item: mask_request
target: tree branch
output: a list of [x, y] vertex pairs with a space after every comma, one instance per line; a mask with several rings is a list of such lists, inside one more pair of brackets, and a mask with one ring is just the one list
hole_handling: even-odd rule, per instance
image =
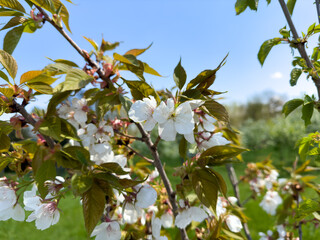
[[[298, 50], [302, 58], [306, 61], [307, 67], [312, 69], [313, 70], [312, 79], [317, 89], [318, 95], [318, 99], [320, 99], [320, 78], [316, 70], [307, 53], [303, 42], [298, 42], [297, 45]], [[292, 21], [292, 19], [286, 4], [284, 1], [285, 0], [279, 0], [281, 7], [289, 26], [294, 38], [294, 39], [298, 41], [299, 37], [299, 36], [294, 25]]]
[[123, 133], [116, 129], [114, 129], [114, 133], [115, 133], [121, 136], [126, 137], [130, 139], [134, 139], [137, 140], [142, 141], [144, 140], [140, 137], [136, 137], [129, 135]]
[[[236, 174], [232, 164], [231, 163], [227, 163], [229, 164], [226, 164], [226, 168], [228, 173], [229, 178], [233, 188], [235, 196], [238, 199], [237, 203], [239, 207], [243, 207], [242, 206], [240, 199], [240, 192], [239, 188]], [[252, 240], [249, 229], [247, 223], [243, 223], [243, 228], [246, 236], [248, 240]]]
[[128, 145], [125, 145], [125, 147], [129, 149], [137, 155], [139, 156], [146, 161], [153, 164], [154, 161], [151, 159], [147, 158], [138, 152], [134, 149]]
[[[12, 108], [14, 109], [18, 112], [24, 117], [26, 121], [34, 127], [36, 124], [36, 122], [29, 113], [25, 110], [24, 106], [21, 105], [14, 100], [13, 101]], [[53, 139], [48, 136], [44, 135], [40, 135], [46, 140], [46, 142], [51, 149], [53, 149], [55, 145]]]
[[[177, 216], [178, 212], [178, 204], [177, 204], [175, 196], [176, 196], [174, 191], [173, 190], [170, 182], [163, 167], [162, 163], [160, 159], [158, 151], [156, 146], [153, 144], [149, 135], [138, 122], [136, 124], [141, 134], [144, 141], [150, 150], [153, 156], [154, 160], [153, 164], [157, 169], [162, 180], [165, 186], [172, 209], [175, 217]], [[180, 229], [181, 239], [183, 240], [187, 240], [189, 239], [185, 229]]]
[[316, 6], [318, 18], [319, 24], [320, 22], [320, 4], [319, 0], [316, 0]]
[[107, 82], [107, 84], [111, 86], [113, 85], [111, 81], [108, 77], [105, 76], [104, 70], [100, 67], [98, 63], [91, 59], [89, 55], [78, 46], [68, 35], [61, 26], [57, 25], [55, 21], [51, 18], [48, 15], [42, 8], [34, 4], [36, 8], [40, 11], [41, 14], [43, 14], [45, 21], [49, 22], [66, 40], [70, 43], [77, 52], [81, 55], [90, 66], [95, 68], [98, 70], [96, 71], [100, 78], [106, 82]]

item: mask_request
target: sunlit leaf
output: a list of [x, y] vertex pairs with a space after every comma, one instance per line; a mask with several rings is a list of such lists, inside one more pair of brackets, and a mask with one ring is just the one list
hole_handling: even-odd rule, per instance
[[55, 162], [51, 160], [47, 160], [45, 161], [44, 161], [38, 170], [35, 176], [35, 180], [37, 185], [38, 190], [40, 194], [41, 198], [45, 198], [49, 191], [48, 188], [44, 184], [46, 180], [51, 180], [51, 181], [55, 180], [56, 175], [56, 171]]
[[274, 38], [266, 41], [262, 44], [258, 53], [258, 59], [261, 65], [263, 65], [265, 61], [266, 58], [273, 47], [281, 43], [281, 39], [279, 38]]
[[126, 52], [125, 55], [130, 54], [136, 56], [140, 55], [150, 48], [152, 46], [152, 42], [147, 48], [141, 49], [133, 49]]
[[15, 28], [14, 28], [7, 32], [3, 41], [3, 50], [4, 50], [10, 54], [12, 54], [16, 47], [21, 37], [23, 32], [24, 32], [24, 26], [20, 26]]
[[19, 2], [20, 1], [14, 0], [0, 0], [0, 6], [6, 7], [17, 10], [21, 12], [25, 13], [25, 9], [24, 8]]
[[8, 53], [2, 50], [0, 50], [0, 62], [7, 71], [12, 78], [14, 79], [16, 75], [18, 67], [16, 62], [14, 58]]
[[182, 89], [186, 81], [187, 77], [186, 73], [184, 69], [181, 64], [181, 58], [178, 64], [174, 70], [174, 74], [173, 77], [177, 87], [180, 89]]

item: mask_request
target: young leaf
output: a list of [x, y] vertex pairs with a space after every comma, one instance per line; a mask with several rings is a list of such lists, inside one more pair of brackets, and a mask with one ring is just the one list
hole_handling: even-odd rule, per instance
[[72, 70], [68, 71], [64, 82], [60, 83], [54, 90], [54, 92], [61, 92], [80, 89], [84, 87], [93, 80], [93, 77], [87, 74], [82, 70], [78, 69], [70, 69]]
[[291, 15], [292, 15], [296, 2], [296, 0], [288, 0], [287, 5], [287, 7]]
[[29, 1], [42, 8], [43, 8], [48, 11], [52, 13], [53, 14], [57, 13], [56, 12], [56, 10], [52, 0], [29, 0]]
[[182, 137], [181, 141], [180, 139], [179, 148], [179, 153], [182, 159], [186, 159], [187, 155], [188, 148], [186, 147], [188, 147], [188, 143], [184, 137]]
[[54, 7], [57, 9], [59, 9], [61, 6], [60, 14], [58, 15], [60, 15], [63, 22], [68, 31], [71, 32], [71, 30], [69, 24], [69, 13], [67, 9], [64, 4], [62, 4], [60, 0], [53, 0]]
[[154, 89], [148, 84], [146, 82], [138, 81], [132, 81], [124, 80], [124, 81], [130, 89], [131, 93], [135, 100], [141, 100], [145, 97], [149, 97], [150, 95], [154, 96], [157, 101], [160, 102], [160, 99], [158, 95]]
[[14, 0], [0, 0], [0, 6], [5, 7], [6, 7], [17, 10], [21, 12], [25, 13], [25, 10], [23, 6], [18, 2], [20, 1]]
[[225, 122], [229, 122], [229, 116], [227, 111], [224, 106], [217, 102], [213, 100], [207, 100], [203, 105], [209, 112], [212, 116], [214, 116], [217, 120]]
[[103, 52], [112, 50], [119, 46], [120, 42], [111, 43], [102, 39], [101, 45], [100, 46], [100, 50], [103, 51]]
[[299, 78], [302, 73], [302, 69], [297, 68], [293, 68], [290, 75], [291, 76], [290, 83], [291, 86], [295, 86], [296, 85]]
[[285, 118], [286, 117], [293, 111], [304, 103], [305, 102], [301, 99], [293, 99], [285, 103], [283, 107], [282, 112], [283, 113], [285, 114]]
[[147, 63], [143, 63], [144, 67], [144, 72], [149, 74], [161, 77], [163, 76], [157, 72], [157, 71], [150, 67]]
[[235, 6], [236, 14], [238, 15], [244, 11], [245, 11], [245, 10], [248, 6], [248, 0], [237, 0], [235, 4]]
[[266, 58], [273, 47], [281, 43], [281, 39], [279, 38], [274, 38], [266, 41], [262, 44], [258, 53], [258, 58], [261, 65], [263, 65], [265, 61]]
[[23, 13], [10, 9], [2, 8], [0, 8], [0, 16], [23, 16]]
[[24, 32], [24, 26], [20, 26], [15, 28], [7, 32], [3, 41], [3, 50], [4, 50], [10, 54], [12, 54], [16, 47], [21, 37], [23, 32]]
[[46, 116], [50, 116], [55, 114], [56, 112], [56, 108], [60, 103], [68, 98], [71, 93], [71, 91], [64, 91], [66, 92], [57, 93], [53, 95], [49, 102], [47, 110]]
[[97, 52], [98, 50], [98, 45], [93, 39], [85, 37], [84, 35], [83, 38], [85, 38], [93, 47]]
[[0, 78], [1, 78], [10, 84], [11, 84], [8, 77], [4, 72], [0, 70]]
[[45, 94], [49, 94], [49, 95], [53, 93], [53, 89], [52, 88], [49, 84], [42, 82], [30, 82], [32, 83], [28, 83], [27, 86], [32, 89], [40, 93]]
[[45, 119], [41, 124], [38, 129], [40, 133], [53, 138], [56, 140], [60, 141], [61, 139], [60, 134], [61, 136], [61, 122], [59, 118], [57, 117], [47, 117], [49, 118], [45, 118]]
[[134, 56], [136, 56], [140, 55], [150, 48], [151, 47], [153, 43], [151, 43], [147, 48], [141, 49], [133, 49], [126, 52], [125, 55], [129, 55], [130, 54]]
[[84, 193], [83, 196], [83, 211], [85, 223], [85, 227], [89, 236], [90, 236], [93, 230], [99, 221], [104, 211], [105, 205], [105, 192], [94, 182], [89, 190]]
[[3, 134], [0, 134], [0, 152], [6, 152], [8, 151], [10, 147], [10, 143], [11, 141], [9, 137], [5, 134], [1, 133]]
[[22, 17], [18, 16], [14, 16], [16, 17], [11, 18], [4, 27], [1, 28], [0, 31], [16, 26], [21, 24], [26, 21], [26, 19]]
[[14, 58], [8, 53], [6, 51], [0, 50], [0, 62], [7, 71], [12, 78], [14, 79], [17, 73], [17, 71], [18, 67], [16, 62]]
[[314, 212], [320, 211], [320, 203], [317, 201], [311, 199], [307, 199], [300, 204], [298, 209], [297, 214], [295, 217], [297, 221], [301, 221], [302, 220]]
[[61, 124], [61, 136], [65, 138], [70, 139], [77, 141], [81, 141], [80, 140], [78, 137], [77, 132], [74, 126], [67, 121], [67, 120], [60, 118]]
[[305, 123], [305, 126], [309, 125], [310, 123], [311, 125], [311, 118], [313, 114], [314, 108], [314, 104], [313, 102], [309, 102], [311, 103], [304, 104], [302, 108], [302, 115], [301, 119], [303, 119]]
[[40, 70], [36, 70], [34, 71], [29, 71], [22, 74], [20, 78], [20, 84], [22, 84], [26, 82], [28, 82], [33, 79], [37, 77], [43, 73], [44, 72]]
[[187, 77], [186, 73], [184, 69], [181, 65], [181, 58], [178, 64], [174, 70], [174, 74], [173, 77], [177, 87], [180, 89], [182, 89], [186, 81]]
[[93, 178], [89, 176], [85, 175], [81, 175], [77, 173], [73, 175], [71, 181], [72, 190], [77, 194], [82, 194], [90, 189], [93, 183]]

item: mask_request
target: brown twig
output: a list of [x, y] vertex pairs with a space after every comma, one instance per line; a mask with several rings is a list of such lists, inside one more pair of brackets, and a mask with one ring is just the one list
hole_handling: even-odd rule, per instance
[[153, 164], [154, 161], [153, 160], [146, 157], [141, 154], [134, 149], [128, 145], [125, 145], [125, 147], [129, 149], [137, 155], [144, 159], [146, 161]]
[[[21, 105], [14, 100], [13, 100], [12, 104], [12, 108], [13, 108], [23, 116], [26, 121], [34, 127], [36, 124], [36, 122], [30, 114], [25, 110], [24, 106]], [[51, 138], [48, 136], [39, 134], [46, 140], [46, 142], [51, 149], [53, 149], [55, 145], [55, 144], [52, 138]]]
[[138, 141], [143, 141], [143, 138], [139, 137], [135, 137], [130, 135], [125, 134], [116, 129], [114, 129], [114, 133], [115, 133], [124, 137], [131, 139], [140, 140]]
[[[164, 169], [161, 161], [159, 155], [157, 148], [152, 142], [150, 136], [143, 128], [140, 123], [136, 123], [137, 126], [141, 134], [144, 141], [150, 150], [153, 156], [154, 160], [153, 164], [157, 169], [166, 189], [170, 203], [171, 204], [174, 216], [176, 217], [178, 213], [178, 205], [176, 201], [176, 195], [172, 188], [171, 184]], [[189, 239], [187, 233], [185, 229], [180, 229], [180, 233], [181, 237], [182, 240], [187, 240]]]
[[307, 53], [305, 48], [304, 43], [300, 42], [299, 41], [300, 38], [298, 34], [294, 24], [293, 23], [290, 13], [284, 0], [279, 0], [281, 7], [289, 26], [294, 38], [297, 42], [297, 48], [302, 58], [306, 61], [307, 67], [312, 69], [313, 70], [312, 79], [317, 89], [318, 95], [318, 99], [320, 99], [320, 78], [316, 70]]
[[78, 46], [69, 36], [64, 30], [61, 26], [57, 25], [55, 21], [51, 18], [48, 15], [41, 7], [34, 4], [35, 6], [44, 17], [44, 20], [48, 22], [65, 38], [73, 47], [85, 60], [90, 66], [97, 69], [97, 71], [96, 71], [100, 78], [104, 80], [107, 84], [111, 86], [113, 85], [111, 81], [108, 77], [105, 76], [104, 70], [100, 67], [98, 63], [91, 59], [89, 55]]
[[[226, 164], [226, 168], [228, 173], [229, 178], [233, 188], [235, 196], [238, 200], [237, 203], [239, 207], [241, 207], [243, 206], [240, 200], [240, 192], [237, 179], [236, 173], [232, 164], [231, 163], [227, 163], [229, 164]], [[248, 223], [243, 223], [243, 228], [246, 236], [248, 240], [252, 240], [252, 238], [250, 234], [249, 228], [247, 224]]]

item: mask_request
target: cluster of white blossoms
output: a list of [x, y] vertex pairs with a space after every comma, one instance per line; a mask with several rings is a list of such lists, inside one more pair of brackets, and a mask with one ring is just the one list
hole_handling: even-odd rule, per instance
[[250, 181], [249, 182], [251, 189], [253, 189], [259, 196], [262, 189], [263, 190], [265, 187], [267, 190], [271, 190], [275, 184], [278, 184], [278, 179], [279, 173], [275, 170], [273, 169], [269, 171], [268, 174], [265, 174], [260, 171], [257, 172], [257, 177], [253, 179]]
[[13, 219], [17, 221], [24, 221], [25, 217], [25, 213], [23, 209], [19, 203], [17, 202], [17, 198], [15, 190], [8, 184], [6, 183], [7, 179], [5, 178], [1, 178], [0, 181], [0, 219], [1, 221], [5, 221], [12, 218]]
[[275, 215], [276, 214], [276, 210], [279, 205], [282, 204], [283, 200], [282, 199], [279, 195], [277, 191], [268, 190], [263, 199], [261, 203], [259, 204], [267, 213], [271, 215]]
[[183, 200], [180, 200], [179, 203], [181, 208], [183, 208], [183, 210], [178, 213], [175, 220], [175, 224], [178, 228], [182, 229], [186, 227], [193, 221], [197, 222], [201, 222], [207, 218], [208, 218], [208, 215], [204, 209], [200, 207], [192, 206], [193, 207], [186, 206]]
[[[201, 150], [205, 150], [214, 146], [232, 143], [222, 136], [222, 133], [214, 133], [215, 129], [214, 123], [217, 121], [207, 114], [195, 114], [195, 110], [204, 103], [202, 100], [193, 100], [184, 102], [177, 106], [172, 98], [167, 99], [166, 103], [162, 101], [158, 106], [154, 96], [149, 96], [149, 98], [144, 98], [133, 103], [129, 111], [129, 118], [138, 123], [142, 123], [145, 130], [150, 132], [158, 123], [158, 130], [160, 138], [166, 141], [175, 141], [177, 133], [183, 135], [188, 142], [193, 143], [197, 142], [198, 146]], [[194, 131], [196, 125], [198, 129], [195, 140]]]
[[[34, 185], [31, 191], [24, 191], [23, 201], [25, 210], [29, 211], [33, 211], [28, 217], [26, 221], [30, 222], [35, 220], [36, 226], [37, 229], [44, 230], [55, 224], [59, 221], [60, 214], [57, 206], [57, 202], [53, 199], [57, 192], [56, 193], [57, 187], [49, 188], [49, 192], [50, 191], [44, 200], [42, 199], [36, 194], [37, 190], [36, 185]], [[11, 218], [17, 221], [25, 221], [25, 211], [17, 201], [17, 197], [15, 191], [12, 187], [5, 183], [6, 179], [0, 179], [0, 220], [7, 220]], [[61, 185], [64, 180], [62, 177], [58, 177], [58, 180], [52, 182], [51, 186], [57, 185]], [[61, 186], [58, 188], [61, 189]]]

